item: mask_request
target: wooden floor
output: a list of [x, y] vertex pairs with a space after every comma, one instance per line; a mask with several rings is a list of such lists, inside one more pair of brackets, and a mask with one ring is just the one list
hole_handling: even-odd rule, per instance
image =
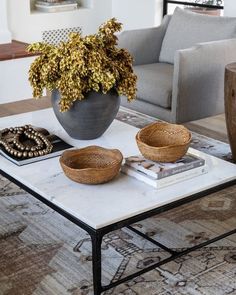
[[196, 132], [213, 138], [224, 142], [228, 142], [227, 129], [226, 131], [225, 115], [223, 114], [221, 115], [215, 116], [203, 119], [197, 121], [193, 121], [185, 124], [184, 125], [191, 130]]
[[[221, 141], [228, 142], [224, 114], [204, 119], [183, 124], [191, 130], [196, 132], [216, 139]], [[27, 99], [17, 102], [5, 104], [0, 105], [0, 117], [2, 117], [21, 113], [38, 110], [50, 107], [50, 99], [46, 97], [38, 100], [32, 99]]]
[[8, 116], [21, 113], [33, 111], [47, 108], [51, 106], [50, 101], [51, 100], [47, 97], [42, 98], [37, 100], [33, 99], [25, 99], [21, 101], [3, 104], [0, 104], [0, 117]]

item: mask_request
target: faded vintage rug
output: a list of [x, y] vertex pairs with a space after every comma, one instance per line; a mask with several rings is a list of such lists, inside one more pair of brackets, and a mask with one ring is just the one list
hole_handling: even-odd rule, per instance
[[[91, 246], [88, 234], [47, 207], [37, 200], [2, 177], [0, 177], [0, 295], [62, 295], [66, 294], [77, 295], [92, 295], [91, 254]], [[107, 295], [217, 295], [236, 294], [236, 236], [234, 235], [202, 249], [191, 253], [105, 293]], [[134, 225], [139, 229], [171, 248], [178, 250], [197, 244], [236, 227], [236, 186], [170, 211]], [[103, 279], [104, 283], [121, 278], [169, 255], [165, 252], [126, 229], [107, 234], [103, 242]], [[230, 150], [227, 144], [197, 134], [193, 134], [192, 146], [203, 151], [230, 161]], [[118, 119], [141, 128], [154, 120], [153, 118], [133, 112], [121, 109]]]

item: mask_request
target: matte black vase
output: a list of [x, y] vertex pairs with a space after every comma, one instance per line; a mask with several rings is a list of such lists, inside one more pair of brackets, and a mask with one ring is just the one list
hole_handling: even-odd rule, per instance
[[87, 94], [85, 99], [80, 101], [78, 100], [74, 102], [70, 110], [64, 112], [60, 112], [60, 108], [59, 104], [60, 98], [60, 94], [58, 90], [53, 90], [51, 98], [52, 102], [52, 106], [55, 114], [58, 120], [67, 133], [73, 138], [77, 139], [86, 140], [94, 139], [100, 137], [107, 129], [115, 118], [120, 106], [120, 98], [116, 92], [112, 91], [106, 94], [102, 94], [101, 92], [94, 92], [92, 91]]

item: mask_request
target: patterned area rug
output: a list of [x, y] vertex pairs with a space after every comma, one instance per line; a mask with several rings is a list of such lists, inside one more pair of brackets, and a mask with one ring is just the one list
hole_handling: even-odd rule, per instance
[[[91, 243], [88, 234], [47, 207], [28, 194], [5, 179], [1, 176], [0, 184], [0, 295], [62, 295], [66, 294], [79, 295], [93, 295], [91, 268]], [[103, 294], [109, 295], [215, 295], [236, 294], [236, 236], [234, 235], [202, 249], [193, 252]], [[236, 224], [236, 187], [232, 187], [189, 204], [170, 211], [134, 225], [135, 227], [174, 250], [178, 251], [197, 244], [234, 228]], [[118, 279], [168, 256], [166, 252], [139, 237], [127, 229], [122, 229], [105, 236], [102, 249], [103, 263], [103, 280], [105, 284]], [[192, 146], [198, 149], [230, 161], [229, 145], [197, 134], [193, 134]], [[153, 118], [121, 109], [117, 118], [139, 128], [153, 121]]]

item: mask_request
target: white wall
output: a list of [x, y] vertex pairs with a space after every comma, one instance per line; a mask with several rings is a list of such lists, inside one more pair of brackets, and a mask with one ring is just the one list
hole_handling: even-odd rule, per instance
[[116, 18], [123, 23], [125, 29], [135, 29], [155, 26], [161, 24], [162, 14], [162, 0], [112, 0], [112, 16], [116, 17]]
[[82, 26], [83, 34], [87, 34], [94, 33], [100, 24], [113, 16], [115, 17], [124, 24], [124, 29], [131, 29], [155, 26], [160, 24], [162, 17], [162, 0], [81, 0], [84, 7], [74, 11], [55, 13], [41, 13], [35, 11], [31, 12], [32, 0], [8, 0], [8, 18], [9, 28], [12, 33], [13, 39], [30, 43], [41, 40], [42, 32], [43, 30], [58, 29], [68, 27]]
[[0, 86], [1, 84], [0, 91], [0, 104], [19, 100], [31, 98], [32, 96], [32, 90], [28, 81], [28, 72], [30, 65], [36, 57], [28, 57], [26, 58], [22, 58], [6, 60], [0, 62]]
[[236, 15], [236, 0], [224, 0], [224, 15], [227, 16], [231, 16], [235, 17]]
[[[160, 24], [162, 16], [162, 0], [81, 0], [84, 7], [74, 11], [55, 13], [40, 13], [32, 10], [32, 0], [7, 0], [8, 7], [8, 20], [9, 28], [12, 33], [13, 39], [30, 43], [42, 40], [42, 31], [47, 30], [81, 26], [84, 35], [96, 32], [99, 25], [110, 18], [115, 17], [124, 24], [124, 29], [134, 29], [154, 26]], [[27, 79], [29, 66], [33, 58], [23, 58], [0, 63], [0, 79], [2, 87], [0, 87], [0, 103], [12, 101], [32, 97], [32, 90]]]
[[93, 3], [89, 0], [83, 0], [84, 3], [89, 3], [87, 8], [81, 8], [77, 10], [57, 13], [41, 13], [35, 11], [31, 12], [30, 6], [30, 0], [8, 0], [8, 17], [9, 29], [11, 30], [13, 39], [14, 39], [30, 43], [41, 40], [42, 32], [43, 30], [57, 29], [69, 27], [82, 27], [84, 34], [94, 33], [99, 25], [111, 17], [112, 7], [112, 0], [94, 0]]
[[11, 35], [8, 29], [7, 16], [7, 4], [6, 0], [0, 0], [0, 44], [10, 43], [11, 41]]
[[[58, 13], [43, 13], [31, 12], [31, 0], [7, 0], [8, 7], [8, 22], [10, 30], [11, 30], [13, 39], [30, 43], [41, 40], [42, 36], [42, 31], [46, 30], [63, 28], [68, 27], [74, 27], [78, 26], [82, 28], [84, 34], [94, 33], [99, 25], [111, 17], [112, 8], [111, 4], [111, 0], [100, 0], [92, 3], [93, 0], [82, 0], [84, 4], [88, 8], [83, 8], [73, 11]], [[3, 103], [32, 97], [32, 90], [28, 81], [28, 73], [29, 67], [34, 57], [9, 60], [0, 62], [0, 79], [1, 83], [0, 92], [0, 104]]]

